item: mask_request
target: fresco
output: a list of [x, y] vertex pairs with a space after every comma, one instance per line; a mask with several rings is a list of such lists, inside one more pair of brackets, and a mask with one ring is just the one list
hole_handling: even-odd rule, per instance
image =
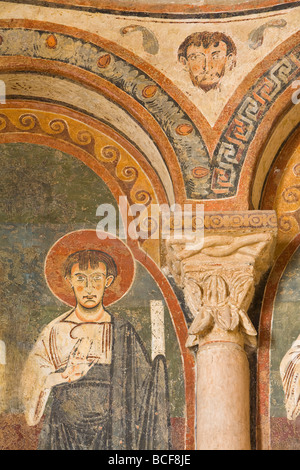
[[277, 293], [274, 305], [271, 347], [270, 380], [270, 436], [272, 449], [300, 450], [300, 418], [297, 411], [297, 396], [291, 397], [291, 387], [295, 387], [294, 393], [299, 385], [299, 377], [297, 380], [297, 339], [300, 333], [300, 319], [299, 315], [300, 303], [299, 289], [300, 285], [300, 249], [298, 248], [289, 262], [285, 269], [278, 286]]
[[144, 50], [148, 53], [152, 55], [154, 55], [158, 54], [159, 50], [159, 44], [157, 39], [155, 35], [147, 28], [143, 26], [135, 25], [134, 24], [122, 28], [119, 32], [123, 35], [134, 32], [141, 32], [142, 36], [142, 42]]
[[230, 72], [236, 65], [236, 61], [237, 49], [232, 39], [224, 34], [217, 32], [212, 33], [205, 31], [197, 33], [194, 33], [186, 38], [180, 46], [178, 50], [178, 59], [188, 73], [194, 86], [198, 87], [207, 92], [220, 86], [221, 79], [225, 75], [227, 68]]
[[[164, 297], [156, 282], [144, 267], [135, 260], [125, 242], [117, 238], [109, 239], [104, 249], [105, 240], [101, 241], [102, 261], [86, 265], [81, 259], [70, 261], [67, 279], [55, 277], [72, 253], [92, 248], [99, 252], [99, 239], [94, 235], [98, 220], [96, 209], [103, 202], [117, 206], [113, 196], [103, 182], [86, 165], [65, 153], [42, 146], [18, 143], [1, 145], [1, 165], [2, 169], [1, 190], [1, 279], [4, 287], [1, 291], [2, 311], [0, 326], [1, 338], [1, 372], [5, 385], [1, 390], [0, 449], [75, 448], [108, 448], [113, 444], [116, 449], [184, 446], [184, 435], [174, 437], [174, 431], [185, 418], [184, 380], [179, 348], [172, 322]], [[69, 283], [73, 283], [77, 299], [84, 305], [80, 282], [85, 275], [97, 293], [96, 298], [102, 300], [105, 278], [107, 307], [105, 320], [113, 318], [118, 329], [111, 328], [111, 321], [98, 325], [74, 320], [75, 297]], [[88, 386], [97, 382], [98, 371], [104, 381], [100, 384], [102, 401], [97, 402], [98, 414], [88, 409], [76, 415], [74, 408], [74, 394], [78, 400], [80, 388], [83, 404], [87, 395], [91, 398], [96, 391]], [[120, 389], [107, 386], [110, 376], [116, 385], [121, 375], [130, 371], [140, 385], [148, 376], [148, 395], [136, 394], [123, 383]], [[132, 399], [125, 428], [119, 425], [122, 419], [116, 402], [124, 397], [124, 393], [132, 393], [139, 401]], [[155, 348], [153, 314], [159, 312], [163, 327], [163, 345]], [[67, 434], [76, 422], [80, 430], [84, 421], [87, 426], [98, 426], [97, 439], [91, 442], [88, 433]], [[156, 418], [158, 403], [153, 400], [153, 414], [144, 412], [155, 389], [165, 410]], [[44, 378], [58, 371], [64, 384], [43, 388]], [[103, 407], [105, 403], [114, 403], [115, 415], [104, 427], [104, 421], [112, 408]], [[65, 429], [59, 434], [55, 419], [59, 415], [65, 417]], [[157, 422], [165, 437], [158, 444], [153, 421]], [[121, 361], [124, 341], [127, 345], [127, 362]], [[96, 342], [94, 333], [98, 326], [102, 332], [101, 341]], [[149, 434], [145, 443], [145, 427], [152, 426], [152, 442]], [[38, 402], [34, 402], [36, 395], [27, 392], [34, 383]], [[92, 306], [95, 292], [87, 292], [88, 300]], [[63, 240], [67, 240], [68, 254], [62, 252]], [[73, 327], [73, 336], [60, 334]], [[80, 269], [80, 275], [71, 271], [74, 265]], [[112, 330], [120, 333], [116, 343]], [[107, 265], [111, 271], [100, 272]], [[88, 244], [91, 233], [93, 241], [92, 246]], [[81, 388], [81, 380], [87, 381]], [[46, 350], [40, 347], [47, 344]]]
[[266, 32], [268, 29], [275, 28], [284, 28], [287, 24], [286, 20], [282, 19], [278, 20], [271, 20], [259, 27], [253, 30], [249, 35], [249, 47], [252, 49], [256, 49], [262, 46]]
[[[294, 180], [279, 182], [279, 175], [291, 171], [283, 161], [278, 167], [275, 152], [290, 153], [286, 145], [299, 122], [294, 97], [299, 95], [300, 60], [299, 3], [288, 0], [279, 5], [275, 0], [216, 2], [149, 0], [2, 0], [0, 18], [0, 278], [2, 282], [0, 325], [0, 449], [194, 449], [205, 423], [198, 413], [202, 405], [199, 389], [209, 389], [210, 379], [201, 382], [196, 342], [187, 342], [189, 329], [203, 299], [190, 280], [186, 283], [186, 296], [180, 278], [184, 271], [178, 262], [169, 271], [164, 263], [167, 251], [161, 236], [132, 241], [124, 238], [126, 208], [118, 202], [124, 196], [130, 207], [140, 203], [147, 207], [138, 233], [148, 235], [155, 223], [147, 211], [162, 204], [187, 206], [191, 227], [195, 227], [197, 205], [204, 209], [203, 225], [213, 237], [243, 233], [278, 232], [275, 260], [299, 231], [298, 189], [299, 154], [294, 155]], [[291, 251], [270, 268], [272, 277], [262, 279], [249, 315], [257, 331], [260, 303], [262, 308], [258, 353], [246, 349], [251, 367], [251, 424], [252, 448], [299, 449], [298, 358], [299, 257], [299, 249], [287, 264]], [[216, 301], [225, 316], [224, 330], [237, 327], [236, 318], [226, 317], [229, 311], [224, 305], [232, 297], [231, 284], [212, 276], [204, 286], [204, 301]], [[100, 240], [95, 232], [100, 216], [96, 209], [102, 204], [111, 207], [118, 220], [109, 227], [111, 238]], [[208, 423], [216, 425], [209, 412], [231, 417], [236, 425], [242, 422], [233, 416], [238, 400], [231, 407], [225, 399], [217, 407], [209, 393]], [[209, 446], [227, 441], [217, 432], [206, 432]], [[253, 279], [264, 262], [264, 256], [253, 265]], [[222, 372], [234, 387], [229, 370], [224, 366]], [[231, 395], [224, 379], [222, 396]], [[219, 265], [222, 271], [228, 260], [222, 258]]]
[[[13, 28], [9, 26], [0, 28], [0, 55], [6, 59], [20, 54], [23, 58], [49, 61], [49, 66], [60, 64], [77, 68], [76, 76], [84, 77], [87, 72], [100, 79], [106, 94], [108, 87], [111, 91], [120, 90], [122, 97], [122, 104], [140, 120], [143, 113], [141, 125], [145, 126], [167, 162], [176, 189], [178, 179], [182, 186], [181, 197], [193, 201], [198, 200], [211, 201], [227, 199], [237, 195], [240, 188], [240, 178], [251, 147], [259, 151], [261, 141], [257, 134], [260, 129], [267, 133], [270, 121], [268, 117], [276, 102], [279, 102], [299, 75], [299, 42], [296, 36], [291, 36], [282, 47], [265, 60], [250, 77], [251, 87], [248, 81], [243, 82], [242, 87], [237, 96], [233, 95], [226, 111], [222, 115], [223, 123], [217, 126], [218, 131], [212, 133], [212, 128], [200, 113], [164, 75], [148, 64], [138, 61], [134, 55], [128, 59], [128, 52], [106, 40], [91, 38], [72, 36], [72, 32], [54, 32], [50, 30], [41, 31], [37, 26], [33, 29], [17, 27]], [[224, 79], [234, 75], [232, 71], [240, 54], [238, 46], [232, 37], [220, 31], [208, 32], [204, 30], [185, 37], [182, 43], [176, 46], [181, 64], [189, 71], [187, 76], [183, 69], [182, 73], [189, 83], [192, 69], [183, 52], [185, 41], [189, 42], [196, 35], [199, 39], [201, 46], [189, 45], [201, 49], [212, 41], [205, 53], [211, 56], [217, 52], [218, 58], [211, 72], [211, 78], [205, 83], [200, 77], [198, 85], [193, 87], [200, 91], [206, 90], [205, 95], [220, 86]], [[173, 67], [179, 62], [175, 56]], [[218, 51], [212, 50], [218, 42]], [[128, 24], [128, 30], [124, 37], [132, 30]], [[178, 169], [183, 179], [178, 178]], [[126, 106], [124, 102], [124, 92], [126, 97]], [[118, 39], [121, 36], [118, 28]], [[204, 37], [205, 43], [201, 42]]]

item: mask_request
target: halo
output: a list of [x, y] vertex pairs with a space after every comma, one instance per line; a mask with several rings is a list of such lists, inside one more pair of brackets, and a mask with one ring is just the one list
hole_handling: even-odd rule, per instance
[[[103, 304], [105, 307], [116, 302], [124, 296], [132, 286], [135, 274], [135, 264], [133, 256], [126, 244], [118, 238], [108, 233], [101, 232], [94, 230], [79, 230], [67, 234], [61, 238], [52, 246], [47, 255], [45, 262], [45, 267], [44, 271], [47, 284], [49, 288], [56, 297], [69, 306], [75, 307], [76, 303], [75, 297], [72, 288], [65, 278], [64, 271], [65, 263], [69, 255], [84, 250], [97, 250], [102, 251], [112, 256], [117, 266], [118, 274], [111, 286], [106, 289], [103, 298]], [[103, 239], [100, 239], [101, 235]]]

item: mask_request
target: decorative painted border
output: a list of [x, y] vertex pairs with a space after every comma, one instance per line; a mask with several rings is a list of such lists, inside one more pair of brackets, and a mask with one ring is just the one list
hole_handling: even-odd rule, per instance
[[300, 74], [300, 43], [284, 56], [273, 64], [257, 81], [249, 90], [244, 97], [242, 101], [231, 117], [221, 137], [214, 153], [212, 165], [213, 165], [212, 190], [221, 197], [226, 197], [235, 195], [237, 185], [245, 158], [249, 149], [249, 144], [253, 141], [258, 128], [267, 113], [278, 98]]
[[[128, 225], [133, 219], [129, 212], [129, 206], [133, 204], [142, 204], [147, 207], [151, 204], [167, 204], [167, 197], [156, 173], [144, 158], [129, 142], [106, 125], [73, 111], [55, 105], [36, 102], [12, 102], [0, 107], [0, 143], [25, 142], [52, 147], [72, 155], [80, 160], [90, 168], [104, 181], [118, 202], [121, 196], [126, 196], [127, 207], [120, 207], [123, 220], [127, 220]], [[159, 263], [159, 244], [157, 239], [142, 239], [138, 240], [146, 253]]]
[[[112, 88], [111, 97], [116, 90], [127, 100], [132, 100], [135, 106], [131, 107], [131, 112], [146, 113], [143, 122], [148, 126], [149, 119], [163, 137], [164, 145], [158, 145], [163, 155], [169, 152], [166, 160], [173, 182], [178, 181], [174, 186], [178, 202], [183, 203], [185, 191], [187, 200], [194, 201], [201, 200], [210, 202], [212, 210], [218, 209], [214, 202], [222, 201], [222, 209], [248, 208], [249, 200], [249, 188], [262, 141], [267, 138], [273, 122], [289, 103], [292, 94], [291, 83], [300, 74], [299, 47], [300, 33], [296, 34], [275, 49], [262, 63], [258, 64], [238, 88], [225, 107], [214, 128], [210, 128], [201, 114], [183, 94], [161, 74], [148, 64], [111, 42], [82, 31], [57, 25], [32, 21], [13, 20], [9, 22], [0, 22], [2, 34], [6, 37], [0, 46], [0, 65], [2, 70], [6, 70], [6, 60], [11, 60], [8, 70], [28, 70], [22, 62], [30, 61], [31, 71], [37, 63], [46, 72], [50, 63], [62, 75], [71, 70], [80, 77], [85, 75], [90, 78], [89, 83], [94, 83], [96, 78]], [[91, 53], [88, 60], [84, 60], [83, 51]], [[228, 122], [228, 109], [234, 109], [233, 114]], [[158, 135], [152, 130], [150, 134], [154, 141]], [[209, 154], [213, 152], [216, 145], [212, 160]], [[181, 169], [179, 177], [176, 167]], [[184, 187], [180, 181], [183, 175]], [[69, 47], [62, 48], [63, 43]], [[204, 143], [210, 141], [209, 147]], [[239, 184], [242, 177], [243, 185]]]
[[[231, 5], [227, 3], [216, 5], [200, 5], [188, 3], [177, 4], [171, 3], [164, 3], [159, 2], [150, 4], [143, 1], [121, 2], [117, 0], [23, 0], [22, 3], [46, 7], [73, 9], [91, 12], [102, 12], [108, 14], [116, 14], [126, 16], [151, 16], [155, 18], [182, 19], [199, 18], [224, 18], [276, 11], [284, 10], [288, 8], [294, 8], [300, 5], [299, 1], [285, 0], [279, 3], [275, 0], [265, 0], [261, 1], [259, 6], [257, 1], [245, 2], [241, 1], [240, 3]], [[2, 0], [11, 3], [20, 3], [19, 0]]]
[[[248, 231], [252, 229], [256, 232], [260, 230], [272, 229], [277, 232], [277, 217], [274, 210], [264, 211], [261, 210], [257, 211], [249, 211], [205, 212], [202, 218], [201, 216], [192, 214], [189, 219], [185, 214], [184, 221], [184, 230], [194, 230], [197, 226], [197, 229], [204, 228], [205, 232], [213, 229], [214, 233], [221, 232], [229, 232], [238, 230], [246, 230]], [[176, 230], [178, 228], [181, 232], [182, 228], [182, 215], [178, 217], [162, 218], [162, 231]]]
[[115, 134], [113, 139], [107, 135], [112, 133], [104, 125], [98, 126], [98, 129], [78, 120], [78, 115], [67, 116], [63, 109], [52, 112], [50, 105], [41, 110], [35, 105], [29, 106], [29, 103], [21, 103], [17, 106], [15, 104], [0, 108], [0, 135], [15, 135], [19, 133], [51, 137], [83, 150], [105, 169], [119, 185], [121, 192], [127, 196], [129, 204], [136, 204], [140, 203], [146, 205], [158, 203], [154, 190], [155, 184], [152, 184], [140, 166], [127, 150], [117, 142], [119, 136]]
[[300, 123], [297, 128], [288, 137], [279, 150], [272, 163], [263, 191], [260, 203], [260, 207], [266, 210], [272, 210], [274, 207], [274, 198], [283, 173], [288, 164], [290, 158], [300, 143]]
[[193, 177], [193, 170], [200, 165], [207, 170], [207, 175], [211, 172], [209, 155], [200, 133], [194, 123], [172, 98], [151, 78], [147, 74], [110, 51], [84, 40], [60, 33], [51, 33], [42, 31], [17, 28], [16, 29], [0, 28], [0, 55], [5, 56], [22, 56], [45, 60], [55, 61], [74, 66], [101, 77], [134, 98], [157, 121], [169, 140], [179, 161], [184, 178], [187, 197], [192, 199], [201, 198], [206, 199], [209, 194], [209, 181]]

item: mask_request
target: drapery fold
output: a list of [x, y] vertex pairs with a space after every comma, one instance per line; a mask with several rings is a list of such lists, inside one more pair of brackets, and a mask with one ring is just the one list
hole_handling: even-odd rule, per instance
[[111, 364], [95, 364], [84, 377], [74, 383], [57, 385], [53, 389], [49, 398], [48, 413], [40, 437], [39, 449], [64, 450], [98, 450], [102, 449], [113, 450], [168, 450], [170, 446], [170, 432], [169, 399], [166, 361], [164, 356], [157, 356], [154, 361], [150, 361], [148, 354], [140, 338], [131, 324], [125, 320], [112, 317], [113, 340], [112, 345], [112, 359]]

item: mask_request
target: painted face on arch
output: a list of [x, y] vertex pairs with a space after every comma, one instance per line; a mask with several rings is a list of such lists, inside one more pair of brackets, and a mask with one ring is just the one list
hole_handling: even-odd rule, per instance
[[83, 307], [87, 309], [92, 309], [97, 307], [102, 304], [103, 297], [105, 289], [113, 282], [113, 276], [107, 276], [107, 269], [104, 263], [100, 262], [98, 266], [94, 269], [89, 266], [87, 269], [80, 269], [79, 263], [76, 263], [72, 266], [71, 273], [69, 280], [73, 289], [77, 302]]
[[192, 44], [188, 47], [184, 66], [185, 65], [190, 74], [191, 79], [194, 85], [206, 91], [217, 87], [218, 83], [225, 73], [227, 63], [232, 60], [232, 54], [227, 55], [227, 44], [223, 41], [218, 41], [213, 43], [206, 48], [202, 45], [198, 46]]

